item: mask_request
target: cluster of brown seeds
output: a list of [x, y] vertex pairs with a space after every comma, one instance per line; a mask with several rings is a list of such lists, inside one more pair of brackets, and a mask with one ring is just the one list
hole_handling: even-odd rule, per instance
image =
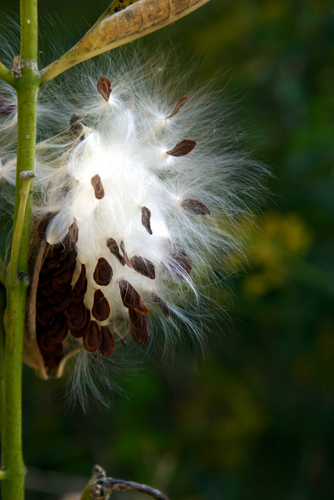
[[[111, 313], [110, 304], [101, 289], [95, 289], [92, 310], [88, 309], [84, 302], [88, 284], [85, 265], [80, 263], [77, 258], [76, 244], [80, 233], [75, 219], [64, 241], [52, 246], [48, 245], [39, 277], [36, 304], [36, 327], [38, 344], [46, 367], [50, 367], [60, 361], [63, 353], [63, 343], [69, 334], [76, 339], [82, 339], [83, 348], [89, 352], [99, 352], [102, 356], [109, 357], [114, 353], [114, 338], [108, 326], [101, 326], [99, 323], [108, 321]], [[147, 316], [149, 308], [132, 285], [122, 278], [119, 282], [120, 297], [123, 305], [127, 309], [132, 337], [138, 344], [146, 344], [150, 337], [149, 322]], [[147, 278], [154, 280], [156, 275], [155, 265], [149, 260], [137, 255], [129, 258], [122, 240], [119, 245], [113, 238], [108, 238], [105, 245], [122, 266], [127, 266]], [[176, 244], [171, 244], [166, 256], [160, 263], [162, 269], [173, 277], [184, 279], [191, 271], [192, 267], [185, 249]], [[108, 287], [113, 277], [113, 269], [105, 257], [99, 257], [93, 275], [94, 282], [100, 287]], [[187, 212], [198, 215], [207, 215], [211, 212], [204, 203], [194, 199], [184, 199], [180, 205]], [[165, 153], [177, 157], [188, 155], [196, 145], [196, 141], [184, 140]], [[78, 115], [72, 115], [70, 125], [70, 131], [73, 138], [81, 137], [85, 122]], [[100, 175], [96, 174], [90, 180], [96, 199], [100, 200], [104, 198], [105, 192]], [[97, 90], [107, 102], [111, 92], [111, 83], [107, 77], [102, 77], [97, 84]], [[48, 213], [39, 223], [38, 233], [41, 240], [45, 240], [48, 226], [57, 213]], [[146, 231], [152, 236], [151, 219], [151, 211], [144, 205], [141, 209], [141, 222]], [[166, 318], [170, 314], [168, 304], [154, 293], [151, 298], [159, 306]], [[178, 101], [168, 118], [174, 117], [189, 97], [183, 96]], [[81, 265], [79, 276], [73, 284], [74, 272]]]
[[[92, 313], [97, 322], [91, 318], [91, 314], [84, 304], [84, 299], [87, 289], [86, 267], [82, 264], [80, 274], [74, 285], [72, 285], [73, 277], [77, 262], [77, 253], [75, 245], [78, 239], [78, 228], [75, 221], [69, 228], [68, 234], [63, 243], [47, 247], [44, 262], [40, 271], [36, 303], [36, 330], [38, 343], [46, 368], [59, 363], [63, 353], [63, 343], [69, 333], [76, 339], [81, 338], [85, 349], [90, 352], [99, 351], [101, 355], [108, 357], [114, 353], [114, 338], [108, 327], [98, 325], [97, 321], [102, 321], [108, 318], [110, 311], [110, 306], [100, 290], [95, 291]], [[101, 284], [105, 284], [108, 276], [110, 281], [112, 275], [111, 268], [106, 270], [104, 263], [98, 263], [95, 270], [94, 275]], [[49, 213], [39, 222], [38, 231], [39, 237], [43, 240], [48, 225], [56, 213]]]

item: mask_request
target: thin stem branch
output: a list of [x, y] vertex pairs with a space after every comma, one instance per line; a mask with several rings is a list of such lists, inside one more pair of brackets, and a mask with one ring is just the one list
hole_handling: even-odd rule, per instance
[[[33, 175], [24, 179], [22, 188], [20, 192], [20, 201], [15, 227], [14, 235], [13, 239], [11, 256], [9, 272], [8, 279], [8, 284], [9, 288], [14, 287], [18, 280], [19, 269], [18, 268], [21, 249], [21, 242], [24, 230], [24, 226], [26, 217], [26, 213], [27, 203], [32, 190], [32, 183]], [[22, 180], [22, 174], [21, 172], [20, 180]]]
[[14, 87], [15, 85], [16, 78], [15, 77], [9, 69], [0, 62], [0, 78], [10, 85]]

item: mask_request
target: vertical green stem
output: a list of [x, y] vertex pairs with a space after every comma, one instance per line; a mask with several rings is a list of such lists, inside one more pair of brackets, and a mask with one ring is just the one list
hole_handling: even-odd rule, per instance
[[19, 277], [28, 272], [28, 257], [31, 211], [32, 179], [23, 180], [22, 172], [34, 170], [35, 155], [37, 99], [39, 82], [37, 63], [38, 43], [38, 31], [37, 0], [20, 0], [21, 34], [21, 73], [14, 84], [17, 92], [18, 117], [17, 160], [17, 172], [13, 230], [14, 234], [6, 286], [7, 290], [7, 320], [4, 377], [4, 401], [2, 450], [3, 464], [6, 470], [6, 476], [2, 483], [2, 500], [24, 500], [24, 479], [25, 471], [22, 452], [22, 363], [27, 284], [27, 280]]
[[4, 318], [4, 314], [6, 307], [6, 291], [4, 286], [0, 282], [0, 419], [1, 437], [1, 441], [3, 441], [3, 437], [2, 435], [3, 431], [4, 417], [4, 363], [5, 343]]

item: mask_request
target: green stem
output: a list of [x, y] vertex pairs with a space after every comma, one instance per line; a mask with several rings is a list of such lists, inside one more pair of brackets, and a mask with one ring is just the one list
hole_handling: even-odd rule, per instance
[[3, 436], [2, 434], [3, 430], [4, 418], [4, 369], [5, 347], [5, 337], [4, 318], [4, 314], [6, 307], [6, 292], [5, 287], [0, 284], [0, 421], [1, 441], [3, 441]]
[[6, 268], [4, 263], [0, 257], [0, 284], [1, 282], [4, 286], [5, 285], [6, 279]]
[[9, 69], [0, 62], [0, 78], [10, 85], [13, 86], [15, 86], [15, 81], [16, 81], [15, 77]]
[[7, 295], [7, 319], [4, 382], [4, 415], [2, 449], [3, 455], [3, 465], [6, 470], [6, 476], [2, 484], [2, 500], [24, 500], [24, 480], [25, 470], [22, 453], [22, 362], [25, 319], [27, 280], [19, 277], [28, 273], [28, 258], [31, 212], [32, 180], [27, 172], [34, 172], [35, 151], [37, 98], [40, 81], [38, 76], [37, 59], [38, 48], [37, 19], [37, 0], [20, 0], [21, 32], [21, 74], [16, 80], [15, 86], [17, 93], [18, 120], [17, 155], [17, 171], [13, 229], [14, 235], [8, 272]]
[[2, 480], [6, 479], [7, 475], [7, 472], [4, 470], [0, 470], [0, 480]]

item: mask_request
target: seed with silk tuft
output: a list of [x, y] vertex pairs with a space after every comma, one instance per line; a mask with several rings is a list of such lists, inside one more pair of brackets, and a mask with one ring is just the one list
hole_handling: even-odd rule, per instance
[[[30, 288], [25, 359], [42, 377], [60, 376], [67, 358], [78, 353], [74, 379], [78, 382], [87, 378], [88, 369], [115, 357], [119, 349], [127, 352], [129, 344], [139, 344], [143, 350], [160, 338], [169, 351], [178, 336], [189, 334], [201, 342], [203, 326], [216, 307], [209, 298], [217, 295], [213, 286], [223, 282], [224, 273], [231, 274], [230, 266], [242, 251], [239, 226], [249, 220], [254, 199], [261, 193], [263, 170], [242, 153], [234, 132], [225, 123], [227, 113], [216, 94], [192, 88], [172, 75], [168, 84], [168, 71], [161, 70], [161, 62], [138, 65], [139, 56], [125, 65], [131, 73], [124, 70], [124, 56], [114, 61], [107, 58], [86, 65], [64, 74], [60, 89], [55, 81], [40, 89], [40, 109], [45, 109], [46, 101], [55, 130], [36, 145], [36, 170], [30, 262], [35, 266]], [[0, 166], [0, 191], [8, 197], [8, 184], [15, 184], [15, 155], [6, 154]], [[16, 104], [0, 98], [0, 119], [8, 119], [16, 110]], [[38, 355], [31, 356], [33, 341], [38, 348]], [[43, 130], [43, 117], [37, 130]]]

